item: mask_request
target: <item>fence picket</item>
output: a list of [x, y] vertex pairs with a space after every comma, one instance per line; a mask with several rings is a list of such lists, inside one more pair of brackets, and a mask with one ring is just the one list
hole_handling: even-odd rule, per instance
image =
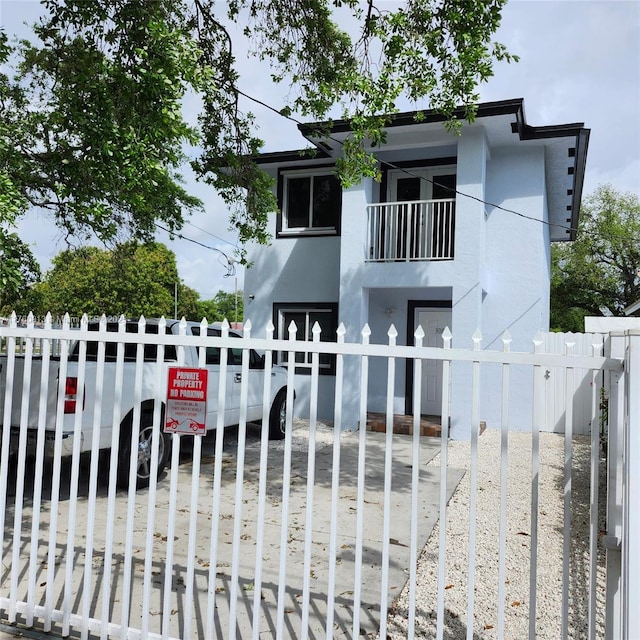
[[[12, 566], [18, 566], [21, 551], [22, 517], [24, 505], [24, 487], [26, 464], [27, 423], [29, 408], [29, 393], [31, 377], [31, 366], [33, 354], [33, 342], [31, 338], [27, 338], [24, 350], [24, 362], [22, 375], [23, 385], [20, 413], [20, 432], [18, 448], [18, 458], [13, 533], [13, 545]], [[18, 572], [12, 572], [10, 585], [11, 601], [9, 613], [9, 619], [14, 622], [16, 618], [16, 603], [18, 599]], [[27, 328], [32, 330], [34, 325], [33, 314], [29, 314], [27, 322]]]
[[[109, 456], [109, 486], [107, 498], [107, 525], [105, 533], [104, 560], [104, 566], [109, 567], [113, 565], [116, 501], [116, 480], [118, 469], [118, 452], [120, 448], [120, 429], [111, 429], [111, 450]], [[116, 352], [115, 386], [113, 400], [112, 424], [118, 424], [120, 419], [122, 404], [122, 393], [124, 362], [124, 342], [117, 342]], [[109, 620], [110, 603], [109, 598], [103, 597], [101, 616], [102, 620]], [[112, 576], [110, 571], [105, 571], [103, 593], [111, 593]], [[125, 319], [122, 315], [118, 321], [118, 329], [117, 338], [121, 339], [124, 334], [126, 327]], [[103, 624], [100, 630], [100, 640], [106, 640], [108, 633], [108, 625]], [[142, 617], [142, 629], [148, 633], [148, 615]], [[149, 595], [144, 602], [149, 603]], [[149, 573], [145, 571], [145, 577], [148, 577]]]
[[[311, 363], [311, 398], [309, 424], [309, 436], [307, 456], [307, 474], [305, 516], [305, 541], [304, 552], [303, 595], [300, 636], [301, 640], [307, 640], [308, 636], [310, 606], [311, 602], [311, 573], [314, 509], [314, 499], [316, 447], [317, 411], [317, 402], [312, 401], [317, 397], [319, 374], [319, 353], [313, 352]], [[312, 329], [313, 342], [320, 343], [321, 327], [316, 321]]]
[[[530, 551], [530, 581], [529, 624], [529, 640], [534, 640], [536, 636], [537, 586], [538, 550], [539, 486], [540, 462], [539, 452], [540, 442], [540, 427], [543, 422], [544, 392], [545, 368], [540, 365], [534, 365], [533, 392], [534, 397], [533, 408], [532, 437], [532, 456], [531, 465], [532, 469], [531, 488], [531, 510], [530, 533], [531, 546]], [[541, 335], [537, 334], [533, 339], [534, 353], [541, 355], [544, 351], [544, 342]]]
[[[92, 578], [93, 572], [93, 557], [95, 538], [95, 522], [99, 452], [100, 430], [100, 420], [102, 409], [104, 378], [104, 370], [106, 343], [99, 341], [98, 346], [94, 407], [93, 408], [92, 441], [89, 478], [88, 511], [86, 526], [85, 563], [82, 587], [82, 613], [83, 623], [80, 637], [84, 640], [88, 637], [89, 630], [90, 608], [93, 592]], [[104, 316], [100, 319], [99, 331], [106, 332], [106, 317]]]
[[[468, 561], [467, 606], [467, 640], [473, 640], [474, 629], [475, 578], [476, 574], [476, 537], [478, 474], [478, 451], [480, 430], [479, 407], [480, 385], [480, 362], [474, 360], [472, 364], [472, 391], [471, 436], [470, 480]], [[472, 337], [474, 353], [480, 350], [482, 336], [480, 331], [476, 330]]]
[[[363, 355], [360, 362], [361, 371], [360, 386], [360, 413], [358, 445], [357, 495], [356, 502], [356, 524], [355, 557], [353, 624], [353, 637], [357, 637], [360, 632], [360, 617], [362, 582], [362, 561], [364, 530], [365, 484], [366, 454], [366, 430], [365, 426], [367, 422], [367, 399], [369, 364], [368, 355]], [[371, 329], [367, 323], [361, 331], [362, 345], [369, 344]]]
[[[252, 636], [254, 640], [258, 640], [261, 629], [260, 620], [262, 612], [261, 602], [262, 584], [264, 537], [266, 496], [267, 484], [268, 442], [268, 429], [261, 430], [258, 499], [258, 510], [256, 526], [256, 552], [254, 590], [252, 629]], [[272, 350], [267, 350], [264, 355], [263, 402], [262, 425], [268, 424], [269, 416], [269, 400], [271, 392], [271, 376], [266, 374], [272, 369], [273, 354]], [[266, 340], [273, 338], [274, 325], [270, 321], [266, 328]]]
[[[44, 462], [46, 406], [46, 400], [48, 396], [49, 380], [49, 370], [51, 350], [51, 340], [45, 337], [41, 342], [41, 348], [42, 366], [40, 384], [42, 391], [39, 401], [34, 487], [33, 508], [33, 518], [31, 536], [28, 599], [28, 612], [26, 618], [26, 626], [32, 626], [34, 622], [34, 617], [36, 590], [37, 565], [41, 515]], [[51, 329], [51, 314], [47, 314], [44, 325], [47, 329]], [[0, 486], [7, 487], [6, 480]], [[0, 504], [0, 509], [4, 510], [4, 505]]]
[[[590, 517], [590, 542], [589, 547], [590, 551], [589, 568], [589, 618], [588, 631], [590, 640], [595, 640], [597, 629], [596, 625], [598, 541], [600, 528], [599, 521], [599, 491], [600, 469], [600, 426], [599, 422], [600, 412], [599, 408], [600, 396], [599, 373], [596, 369], [591, 372], [592, 379], [591, 426], [591, 466]], [[591, 347], [595, 356], [602, 355], [603, 343], [593, 342]]]
[[[219, 525], [221, 494], [223, 441], [224, 437], [224, 413], [226, 406], [226, 385], [220, 382], [218, 392], [217, 405], [216, 438], [214, 460], [214, 476], [211, 507], [212, 516], [211, 520], [209, 562], [208, 591], [205, 633], [207, 638], [214, 638], [217, 632], [215, 618], [219, 540]], [[224, 345], [220, 350], [220, 380], [225, 381], [227, 376], [228, 350]], [[222, 324], [221, 335], [224, 339], [228, 337], [229, 323], [225, 320]], [[174, 440], [179, 436], [174, 434]], [[172, 461], [172, 474], [174, 465]]]
[[[248, 389], [247, 382], [249, 370], [249, 349], [243, 349], [242, 358], [240, 417], [240, 423], [238, 427], [238, 434], [236, 454], [236, 475], [234, 508], [233, 546], [231, 569], [231, 584], [229, 622], [229, 640], [235, 640], [239, 581], [239, 571], [242, 523], [245, 451], [246, 446], [247, 418], [246, 412], [248, 397]], [[193, 473], [193, 480], [195, 485], [199, 477], [199, 464], [200, 454], [198, 450], [198, 475], [196, 476], [195, 463]], [[250, 337], [252, 323], [248, 322], [245, 327], [248, 337]], [[197, 488], [192, 498], [192, 505], [197, 503]], [[192, 538], [195, 544], [195, 525]], [[200, 445], [202, 440], [199, 438], [195, 441]], [[185, 630], [184, 637], [190, 637]], [[191, 554], [188, 561], [193, 561]], [[196, 462], [194, 450], [194, 462]], [[195, 547], [193, 553], [195, 556]]]
[[[200, 490], [200, 472], [202, 445], [202, 440], [199, 436], [193, 439], [192, 457], [191, 492], [189, 514], [189, 537], [187, 555], [186, 580], [186, 591], [185, 598], [186, 602], [194, 602], [194, 582], [196, 551], [198, 512], [197, 506]], [[184, 616], [183, 635], [186, 638], [192, 637], [192, 623], [191, 616]], [[206, 348], [200, 347], [198, 355], [198, 367], [203, 368], [206, 363]], [[207, 336], [207, 321], [203, 319], [200, 325], [200, 336]], [[152, 467], [152, 478], [157, 478], [157, 467]], [[243, 371], [249, 368], [245, 364], [246, 357], [243, 353]], [[157, 445], [158, 438], [153, 438], [152, 445]], [[239, 463], [238, 468], [238, 474], [242, 475], [241, 467]], [[160, 429], [164, 429], [164, 425], [158, 425]], [[157, 402], [154, 406], [154, 415], [156, 407]], [[248, 331], [250, 332], [250, 325]]]
[[[380, 637], [386, 638], [388, 603], [389, 575], [389, 556], [391, 509], [392, 472], [393, 450], [393, 419], [394, 413], [393, 409], [395, 378], [395, 357], [390, 357], [387, 362], [387, 378], [385, 432], [385, 441], [383, 515], [381, 575], [380, 608]], [[396, 343], [398, 333], [393, 323], [388, 330], [389, 346], [393, 347]]]
[[[47, 576], [45, 596], [44, 630], [48, 633], [51, 629], [54, 606], [54, 581], [56, 569], [56, 559], [58, 528], [58, 515], [60, 496], [60, 487], [62, 456], [62, 432], [64, 408], [65, 387], [69, 350], [69, 340], [64, 338], [61, 342], [61, 350], [56, 409], [56, 416], [53, 459], [51, 499], [51, 518], [49, 528], [49, 541], [47, 559]], [[69, 335], [69, 319], [68, 314], [64, 317], [62, 335]]]
[[[566, 407], [564, 429], [564, 463], [563, 478], [564, 484], [563, 491], [564, 513], [563, 542], [563, 567], [561, 637], [564, 640], [568, 637], [569, 629], [569, 591], [570, 569], [571, 539], [571, 518], [572, 484], [573, 434], [573, 402], [574, 378], [575, 372], [572, 366], [565, 369], [565, 387]], [[575, 341], [567, 337], [565, 344], [567, 357], [575, 356]]]
[[[509, 425], [509, 398], [510, 364], [502, 364], [502, 398], [501, 421], [501, 441], [500, 460], [501, 464], [500, 483], [499, 563], [498, 574], [498, 618], [497, 633], [500, 640], [505, 637], [505, 610], [506, 596], [505, 592], [506, 578], [506, 548], [507, 526], [507, 499], [508, 477], [508, 447]], [[511, 334], [506, 330], [502, 337], [503, 349], [505, 353], [510, 351], [512, 339]]]
[[[333, 636], [333, 626], [335, 609], [337, 540], [339, 492], [340, 484], [340, 439], [342, 408], [342, 397], [344, 374], [344, 367], [343, 356], [339, 354], [336, 360], [336, 385], [334, 414], [335, 418], [333, 447], [330, 518], [329, 562], [329, 570], [327, 598], [326, 639], [330, 640]], [[338, 328], [337, 333], [338, 342], [343, 344], [346, 330], [342, 323]]]
[[[415, 393], [413, 400], [413, 446], [411, 491], [412, 497], [411, 501], [412, 511], [410, 541], [409, 587], [408, 640], [413, 640], [415, 634], [417, 569], [418, 547], [418, 502], [420, 471], [420, 438], [421, 394]], [[414, 359], [414, 387], [422, 390], [422, 359]], [[421, 347], [425, 334], [420, 325], [414, 334], [416, 346]]]
[[[449, 426], [450, 408], [451, 363], [449, 359], [443, 359], [443, 377], [441, 415], [440, 460], [439, 522], [438, 567], [438, 585], [436, 627], [437, 640], [443, 640], [444, 632], [444, 598], [445, 594], [447, 533], [447, 482]], [[447, 326], [443, 332], [443, 354], [447, 355], [451, 349], [452, 334]]]
[[[149, 493], [147, 513], [146, 549], [152, 549], [154, 544], [159, 448], [159, 438], [153, 438], [152, 442]], [[145, 554], [141, 630], [144, 638], [150, 633], [151, 597], [153, 554]], [[117, 453], [119, 445], [119, 435], [120, 429], [114, 429], [112, 433], [111, 464], [110, 472], [112, 473], [109, 486], [109, 506], [113, 500], [115, 506], [116, 473], [117, 469]], [[156, 385], [160, 388], [162, 377], [162, 366], [164, 362], [165, 348], [164, 344], [158, 344], [155, 367]], [[161, 422], [161, 403], [155, 402], [153, 416], [153, 431], [158, 433], [165, 427]], [[124, 344], [118, 343], [117, 348], [117, 365], [116, 380], [122, 379], [122, 375], [124, 360]], [[116, 425], [120, 415], [120, 408], [122, 397], [121, 387], [116, 385], [118, 392], [115, 397], [114, 416], [113, 420]], [[125, 319], [122, 315], [118, 322], [118, 331], [120, 335], [124, 334], [126, 327]], [[163, 317], [159, 322], [158, 329], [159, 336], [165, 333], [166, 321]], [[113, 532], [111, 532], [109, 543], [110, 554], [105, 553], [105, 558], [111, 558], [113, 543]], [[112, 529], [113, 523], [114, 511], [110, 511], [108, 526]], [[103, 606], [108, 605], [108, 599], [104, 598]], [[108, 616], [107, 612], [103, 608], [103, 617]], [[199, 355], [202, 362], [204, 348]], [[106, 640], [106, 630], [104, 630], [104, 640]]]
[[[280, 541], [280, 562], [278, 582], [278, 596], [276, 637], [283, 637], [286, 596], [286, 576], [288, 553], [289, 502], [290, 494], [291, 467], [292, 431], [292, 421], [291, 412], [287, 412], [287, 426], [285, 430], [285, 439], [283, 469]], [[293, 346], [298, 330], [293, 320], [288, 328], [291, 347], [287, 361], [293, 363], [295, 362], [295, 353]], [[293, 405], [292, 398], [288, 395], [287, 400], [289, 406]], [[293, 375], [293, 368], [289, 368], [288, 374], [291, 379]], [[293, 385], [289, 385], [291, 391]]]

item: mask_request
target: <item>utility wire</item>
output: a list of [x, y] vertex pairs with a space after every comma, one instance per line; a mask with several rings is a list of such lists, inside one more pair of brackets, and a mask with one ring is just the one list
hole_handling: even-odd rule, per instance
[[218, 248], [210, 246], [186, 236], [180, 232], [170, 230], [159, 223], [155, 222], [156, 227], [178, 238], [192, 243], [209, 250], [217, 252], [225, 258], [227, 264], [220, 262], [220, 264], [228, 271], [224, 275], [224, 277], [230, 277], [236, 275], [236, 266], [235, 268], [236, 261], [234, 258], [229, 256]]
[[[490, 202], [478, 197], [460, 191], [454, 188], [439, 184], [438, 186], [459, 195], [473, 200], [492, 208], [552, 227], [556, 227], [571, 231], [576, 231], [579, 229], [556, 223], [542, 220], [502, 206]], [[275, 107], [236, 88], [237, 93], [244, 97], [299, 125], [305, 125], [301, 121], [290, 115], [283, 113]], [[391, 162], [384, 161], [384, 164], [391, 168], [402, 172], [411, 177], [418, 178], [432, 184], [438, 184], [430, 179], [412, 172], [407, 168], [398, 166]], [[341, 145], [344, 143], [330, 134], [326, 134], [327, 138]]]
[[238, 243], [234, 244], [223, 238], [212, 233], [207, 230], [200, 227], [189, 221], [184, 222], [202, 232], [211, 236], [237, 249], [237, 244]]

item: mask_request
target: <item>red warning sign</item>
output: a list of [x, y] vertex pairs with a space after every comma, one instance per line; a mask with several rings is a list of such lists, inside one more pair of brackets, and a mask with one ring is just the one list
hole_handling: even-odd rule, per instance
[[209, 372], [205, 369], [195, 368], [171, 367], [168, 370], [168, 383], [166, 409], [165, 432], [198, 435], [204, 435], [206, 431], [207, 377]]

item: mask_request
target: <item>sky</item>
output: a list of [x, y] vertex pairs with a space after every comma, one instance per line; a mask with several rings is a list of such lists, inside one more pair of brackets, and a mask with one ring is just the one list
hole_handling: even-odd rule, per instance
[[[583, 194], [588, 196], [601, 184], [608, 183], [620, 191], [630, 191], [640, 195], [640, 0], [510, 0], [503, 11], [502, 24], [494, 39], [521, 58], [517, 64], [496, 63], [493, 77], [479, 89], [482, 102], [523, 97], [527, 123], [536, 126], [582, 122], [591, 130]], [[210, 187], [196, 183], [192, 174], [185, 167], [185, 181], [192, 193], [204, 200], [204, 211], [193, 215], [182, 231], [184, 238], [171, 240], [163, 233], [156, 237], [176, 253], [180, 278], [204, 299], [213, 298], [218, 291], [232, 292], [243, 287], [243, 268], [238, 264], [235, 275], [229, 275], [227, 256], [232, 258], [238, 235], [228, 230], [228, 213], [221, 200]], [[257, 104], [248, 102], [243, 106], [255, 114], [259, 137], [265, 141], [264, 151], [292, 150], [309, 146], [293, 123]], [[49, 267], [51, 258], [65, 248], [61, 233], [41, 215], [31, 213], [20, 223], [19, 234], [29, 245], [44, 272]], [[283, 106], [287, 88], [270, 84], [268, 69], [245, 57], [239, 59], [240, 89], [277, 108]], [[40, 11], [37, 0], [0, 0], [0, 23], [8, 33], [26, 34], [22, 22], [32, 22]], [[407, 110], [424, 106], [406, 103]], [[389, 0], [377, 0], [381, 7]]]

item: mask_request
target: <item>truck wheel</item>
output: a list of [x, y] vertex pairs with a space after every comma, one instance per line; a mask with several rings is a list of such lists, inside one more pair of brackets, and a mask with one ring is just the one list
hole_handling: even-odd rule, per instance
[[287, 409], [286, 400], [286, 390], [282, 389], [277, 394], [270, 411], [269, 422], [269, 439], [276, 440], [280, 440], [285, 437], [286, 421], [286, 413]]
[[[136, 488], [140, 489], [148, 486], [150, 482], [152, 445], [154, 436], [159, 436], [158, 465], [158, 478], [165, 468], [169, 457], [170, 441], [170, 436], [164, 433], [161, 426], [164, 420], [164, 412], [161, 413], [159, 429], [153, 430], [153, 413], [145, 410], [142, 414], [139, 434], [137, 456]], [[131, 423], [129, 421], [121, 426], [120, 445], [118, 459], [118, 486], [122, 488], [129, 488], [129, 475], [131, 452]]]

